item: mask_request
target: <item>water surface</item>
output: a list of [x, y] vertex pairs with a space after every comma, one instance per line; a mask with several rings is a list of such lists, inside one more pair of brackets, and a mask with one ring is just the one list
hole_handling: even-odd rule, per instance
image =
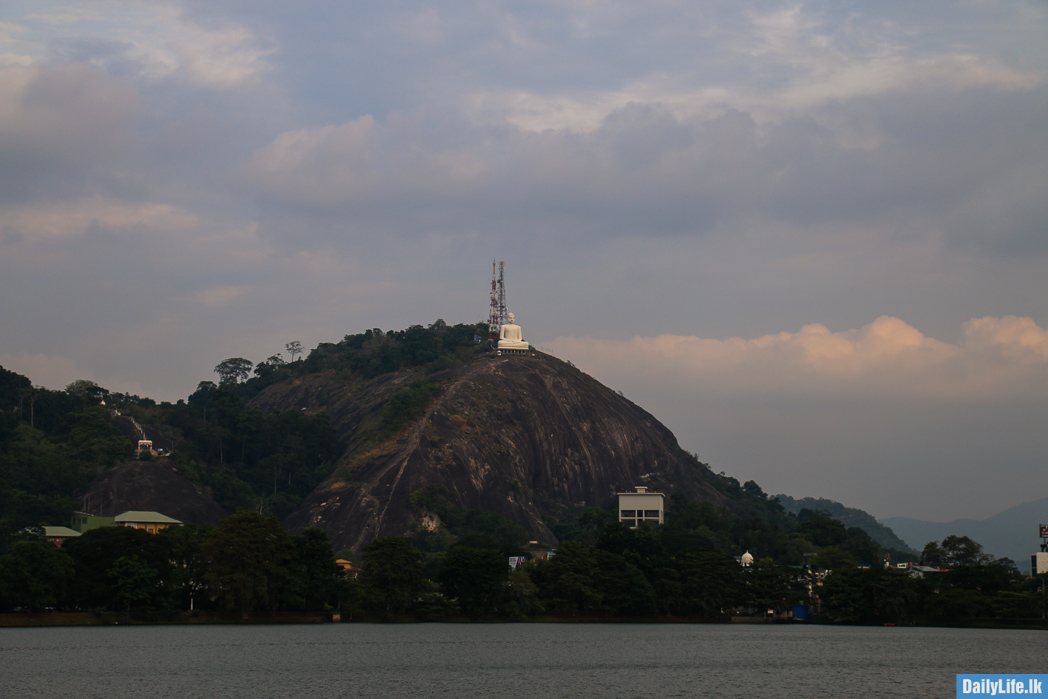
[[0, 629], [0, 696], [94, 699], [140, 696], [215, 699], [223, 697], [519, 697], [659, 697], [953, 697], [955, 673], [1046, 672], [1048, 637], [1043, 631], [799, 626], [636, 624], [327, 624], [323, 625], [78, 627]]

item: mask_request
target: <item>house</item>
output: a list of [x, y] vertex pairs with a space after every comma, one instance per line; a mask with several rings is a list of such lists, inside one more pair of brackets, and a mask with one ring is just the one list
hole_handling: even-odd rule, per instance
[[343, 571], [343, 576], [351, 578], [355, 578], [359, 575], [360, 569], [359, 567], [354, 565], [350, 560], [339, 558], [335, 562]]
[[948, 569], [943, 569], [929, 566], [913, 565], [910, 568], [910, 576], [916, 578], [922, 579], [928, 576], [948, 572]]
[[65, 540], [71, 538], [80, 536], [80, 532], [70, 528], [61, 526], [43, 526], [44, 534], [47, 541], [54, 544], [58, 547], [61, 548]]
[[137, 511], [128, 511], [114, 517], [115, 525], [145, 530], [149, 533], [156, 533], [161, 530], [173, 525], [182, 525], [181, 521], [172, 518], [157, 512]]
[[71, 528], [82, 534], [90, 530], [102, 527], [108, 527], [115, 526], [115, 518], [91, 515], [84, 513], [77, 513], [72, 517]]
[[660, 524], [664, 523], [664, 503], [665, 495], [660, 492], [649, 492], [645, 486], [636, 486], [634, 492], [623, 492], [617, 493], [619, 506], [619, 521], [632, 528], [636, 528], [640, 523], [646, 521]]

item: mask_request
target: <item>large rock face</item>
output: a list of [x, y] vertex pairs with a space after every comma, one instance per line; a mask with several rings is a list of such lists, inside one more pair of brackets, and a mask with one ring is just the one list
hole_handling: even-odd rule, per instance
[[430, 402], [424, 415], [384, 442], [365, 437], [386, 400], [421, 375], [388, 375], [365, 385], [318, 374], [268, 388], [255, 402], [267, 409], [327, 409], [337, 429], [345, 435], [347, 447], [332, 478], [316, 490], [284, 522], [292, 532], [316, 525], [326, 530], [335, 547], [359, 548], [378, 536], [410, 534], [415, 520], [409, 494], [432, 483], [448, 487], [463, 508], [496, 512], [520, 524], [534, 536], [549, 542], [557, 541], [541, 520], [545, 515], [561, 519], [584, 507], [604, 507], [614, 502], [616, 492], [638, 485], [671, 488], [695, 499], [726, 505], [724, 496], [712, 485], [719, 478], [678, 447], [672, 433], [645, 411], [567, 363], [537, 352], [534, 356], [485, 357], [425, 379], [443, 384], [444, 393]]
[[155, 511], [186, 523], [215, 525], [226, 516], [224, 509], [205, 493], [199, 492], [191, 482], [184, 478], [166, 461], [139, 461], [135, 460], [113, 468], [99, 475], [79, 499], [87, 512], [102, 516], [114, 516], [129, 510]]

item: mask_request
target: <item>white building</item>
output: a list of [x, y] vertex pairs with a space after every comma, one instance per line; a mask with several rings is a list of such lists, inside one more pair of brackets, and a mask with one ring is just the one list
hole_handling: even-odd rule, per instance
[[664, 494], [659, 492], [649, 492], [645, 486], [637, 486], [634, 492], [618, 492], [619, 521], [632, 528], [636, 528], [642, 521], [649, 521], [661, 525], [664, 521]]
[[1037, 575], [1048, 572], [1048, 553], [1043, 546], [1042, 550], [1031, 555], [1031, 575]]

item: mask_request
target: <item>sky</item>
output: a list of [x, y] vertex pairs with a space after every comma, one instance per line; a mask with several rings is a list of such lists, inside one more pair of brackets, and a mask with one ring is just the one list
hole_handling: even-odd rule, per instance
[[527, 341], [574, 364], [648, 410], [715, 471], [759, 483], [768, 493], [828, 497], [883, 517], [980, 518], [1048, 494], [1048, 7], [1042, 0], [712, 2], [668, 0], [473, 0], [364, 3], [258, 0], [6, 0], [0, 4], [0, 364], [52, 389], [83, 377], [115, 390], [171, 401], [186, 397], [227, 356], [262, 361], [295, 339], [309, 348], [368, 328], [486, 321], [492, 259], [505, 260], [507, 298]]

